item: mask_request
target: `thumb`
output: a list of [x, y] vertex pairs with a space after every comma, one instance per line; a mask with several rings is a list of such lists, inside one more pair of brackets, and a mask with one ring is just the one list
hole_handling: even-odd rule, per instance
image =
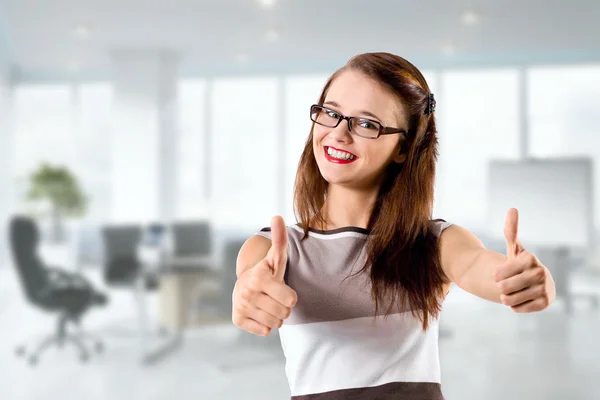
[[504, 235], [506, 240], [507, 246], [507, 257], [510, 259], [516, 258], [516, 257], [520, 251], [520, 244], [518, 240], [518, 218], [519, 220], [518, 209], [512, 208], [507, 211], [504, 229]]
[[267, 260], [269, 264], [273, 269], [273, 272], [276, 279], [283, 282], [286, 268], [287, 258], [287, 248], [288, 242], [287, 229], [283, 218], [279, 216], [272, 217], [271, 226], [271, 230], [272, 242], [271, 247], [267, 255]]

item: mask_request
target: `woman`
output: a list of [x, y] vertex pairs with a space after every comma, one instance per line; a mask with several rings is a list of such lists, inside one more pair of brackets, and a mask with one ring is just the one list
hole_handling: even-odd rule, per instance
[[480, 240], [464, 228], [439, 220], [431, 220], [437, 150], [434, 97], [419, 70], [401, 57], [385, 53], [372, 53], [355, 56], [328, 80], [317, 104], [311, 107], [312, 128], [299, 163], [295, 189], [295, 207], [300, 223], [286, 227], [281, 217], [275, 217], [271, 225], [246, 241], [238, 256], [237, 270], [238, 278], [233, 294], [233, 321], [239, 328], [258, 335], [268, 335], [272, 328], [279, 328], [291, 393], [293, 399], [442, 399], [438, 350], [438, 320], [442, 302], [452, 283], [479, 297], [509, 306], [516, 312], [535, 312], [548, 307], [555, 297], [554, 283], [548, 271], [534, 255], [525, 251], [517, 238], [518, 211], [509, 209], [506, 222], [507, 256], [485, 249]]

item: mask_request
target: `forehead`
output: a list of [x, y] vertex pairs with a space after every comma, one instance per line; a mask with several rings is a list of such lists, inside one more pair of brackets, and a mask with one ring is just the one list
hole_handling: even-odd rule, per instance
[[391, 93], [376, 81], [360, 72], [352, 70], [346, 70], [339, 75], [331, 84], [324, 101], [332, 101], [338, 104], [341, 109], [339, 111], [352, 116], [360, 116], [360, 113], [366, 111], [376, 115], [386, 124], [393, 125], [404, 120], [403, 108], [399, 100]]

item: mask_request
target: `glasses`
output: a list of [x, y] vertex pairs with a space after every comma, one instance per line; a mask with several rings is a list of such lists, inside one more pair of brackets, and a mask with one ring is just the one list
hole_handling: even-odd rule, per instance
[[380, 135], [401, 133], [406, 134], [407, 132], [402, 129], [390, 127], [385, 127], [377, 121], [365, 118], [355, 117], [347, 117], [335, 111], [319, 105], [312, 105], [310, 111], [310, 117], [312, 121], [320, 125], [332, 128], [336, 128], [340, 124], [342, 120], [346, 120], [348, 124], [348, 131], [353, 134], [362, 137], [372, 139], [377, 139]]

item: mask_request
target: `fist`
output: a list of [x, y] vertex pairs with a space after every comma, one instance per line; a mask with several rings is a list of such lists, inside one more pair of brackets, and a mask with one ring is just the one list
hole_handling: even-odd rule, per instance
[[283, 282], [287, 260], [287, 231], [282, 217], [274, 217], [271, 224], [272, 245], [265, 258], [243, 273], [236, 282], [233, 293], [233, 321], [236, 326], [248, 332], [261, 336], [268, 336], [272, 329], [281, 327], [285, 319], [289, 317], [292, 308], [297, 302], [297, 293]]
[[504, 233], [507, 245], [507, 261], [495, 271], [495, 279], [501, 294], [500, 299], [503, 304], [510, 307], [515, 312], [524, 313], [540, 311], [548, 307], [554, 299], [555, 295], [553, 282], [549, 272], [538, 259], [535, 255], [525, 250], [518, 238], [518, 211], [513, 208], [508, 211], [505, 224]]

